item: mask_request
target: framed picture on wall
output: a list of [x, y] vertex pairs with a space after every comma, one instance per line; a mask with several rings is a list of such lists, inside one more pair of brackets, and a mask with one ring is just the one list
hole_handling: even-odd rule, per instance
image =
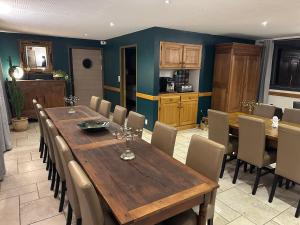
[[46, 73], [48, 74], [51, 73], [53, 69], [52, 62], [52, 43], [47, 41], [20, 41], [20, 53], [21, 65], [26, 73]]

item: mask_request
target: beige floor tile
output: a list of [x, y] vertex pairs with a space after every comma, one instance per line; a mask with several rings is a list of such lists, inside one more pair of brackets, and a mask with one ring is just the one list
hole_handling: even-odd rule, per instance
[[47, 180], [47, 181], [37, 183], [39, 197], [42, 198], [48, 196], [53, 196], [53, 191], [50, 190], [50, 181]]
[[19, 197], [12, 197], [14, 198], [10, 198], [3, 200], [0, 201], [0, 225], [19, 225], [20, 221], [19, 216]]
[[215, 214], [213, 221], [214, 225], [224, 225], [228, 224], [228, 221], [221, 216], [220, 214], [216, 213]]
[[229, 207], [229, 206], [218, 200], [216, 200], [215, 211], [216, 212], [219, 214], [229, 222], [230, 222], [236, 219], [242, 215], [240, 214]]
[[256, 225], [244, 217], [239, 217], [239, 218], [228, 224], [229, 225]]
[[64, 225], [66, 224], [66, 220], [64, 215], [60, 214], [60, 215], [55, 216], [45, 220], [39, 221], [41, 222], [34, 223], [31, 225]]
[[20, 211], [21, 219], [21, 225], [25, 225], [37, 222], [60, 214], [58, 211], [58, 207], [59, 203], [58, 200], [57, 200], [52, 197], [46, 197], [41, 199], [40, 199], [23, 204], [20, 208], [21, 212]]
[[40, 152], [36, 151], [37, 152], [31, 152], [31, 159], [34, 160], [42, 160], [40, 157]]
[[30, 185], [22, 186], [18, 188], [14, 188], [2, 191], [1, 189], [0, 194], [0, 200], [4, 199], [21, 195], [29, 193], [35, 192], [37, 191], [37, 187], [36, 184], [32, 184]]
[[19, 173], [23, 173], [32, 171], [36, 170], [45, 169], [46, 167], [46, 165], [42, 163], [42, 162], [39, 158], [38, 160], [28, 161], [30, 162], [19, 163], [18, 168]]
[[5, 160], [6, 174], [4, 175], [9, 176], [14, 175], [18, 173], [18, 164], [16, 159], [12, 159], [14, 160]]
[[273, 219], [273, 221], [281, 225], [300, 225], [300, 218], [295, 218], [296, 207], [291, 207], [285, 211], [278, 216]]
[[38, 193], [39, 192], [31, 192], [33, 193], [29, 193], [21, 195], [20, 196], [20, 204], [22, 204], [32, 201], [37, 200], [39, 198]]
[[270, 221], [264, 225], [281, 225], [273, 221]]

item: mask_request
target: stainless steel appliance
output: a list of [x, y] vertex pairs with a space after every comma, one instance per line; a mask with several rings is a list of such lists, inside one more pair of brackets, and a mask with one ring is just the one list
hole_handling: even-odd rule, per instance
[[193, 87], [190, 83], [189, 85], [189, 70], [178, 70], [174, 72], [175, 87], [175, 91], [180, 92], [189, 92], [193, 91]]

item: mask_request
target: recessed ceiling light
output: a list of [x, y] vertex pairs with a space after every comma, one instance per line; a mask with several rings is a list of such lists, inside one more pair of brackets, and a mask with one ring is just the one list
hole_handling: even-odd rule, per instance
[[263, 26], [267, 26], [268, 25], [268, 21], [264, 21], [260, 24]]
[[83, 35], [86, 37], [89, 35], [86, 33]]
[[109, 25], [112, 27], [116, 25], [112, 22], [111, 21]]
[[12, 11], [12, 7], [4, 3], [1, 3], [0, 1], [0, 14], [7, 14], [11, 12]]
[[170, 4], [171, 3], [170, 0], [165, 0], [166, 5], [167, 4]]

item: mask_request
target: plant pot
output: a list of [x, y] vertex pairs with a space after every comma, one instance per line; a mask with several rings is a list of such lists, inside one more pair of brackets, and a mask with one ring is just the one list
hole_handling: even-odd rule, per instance
[[28, 128], [28, 118], [26, 117], [21, 117], [20, 119], [14, 118], [12, 120], [12, 125], [14, 130], [18, 132], [27, 130]]

